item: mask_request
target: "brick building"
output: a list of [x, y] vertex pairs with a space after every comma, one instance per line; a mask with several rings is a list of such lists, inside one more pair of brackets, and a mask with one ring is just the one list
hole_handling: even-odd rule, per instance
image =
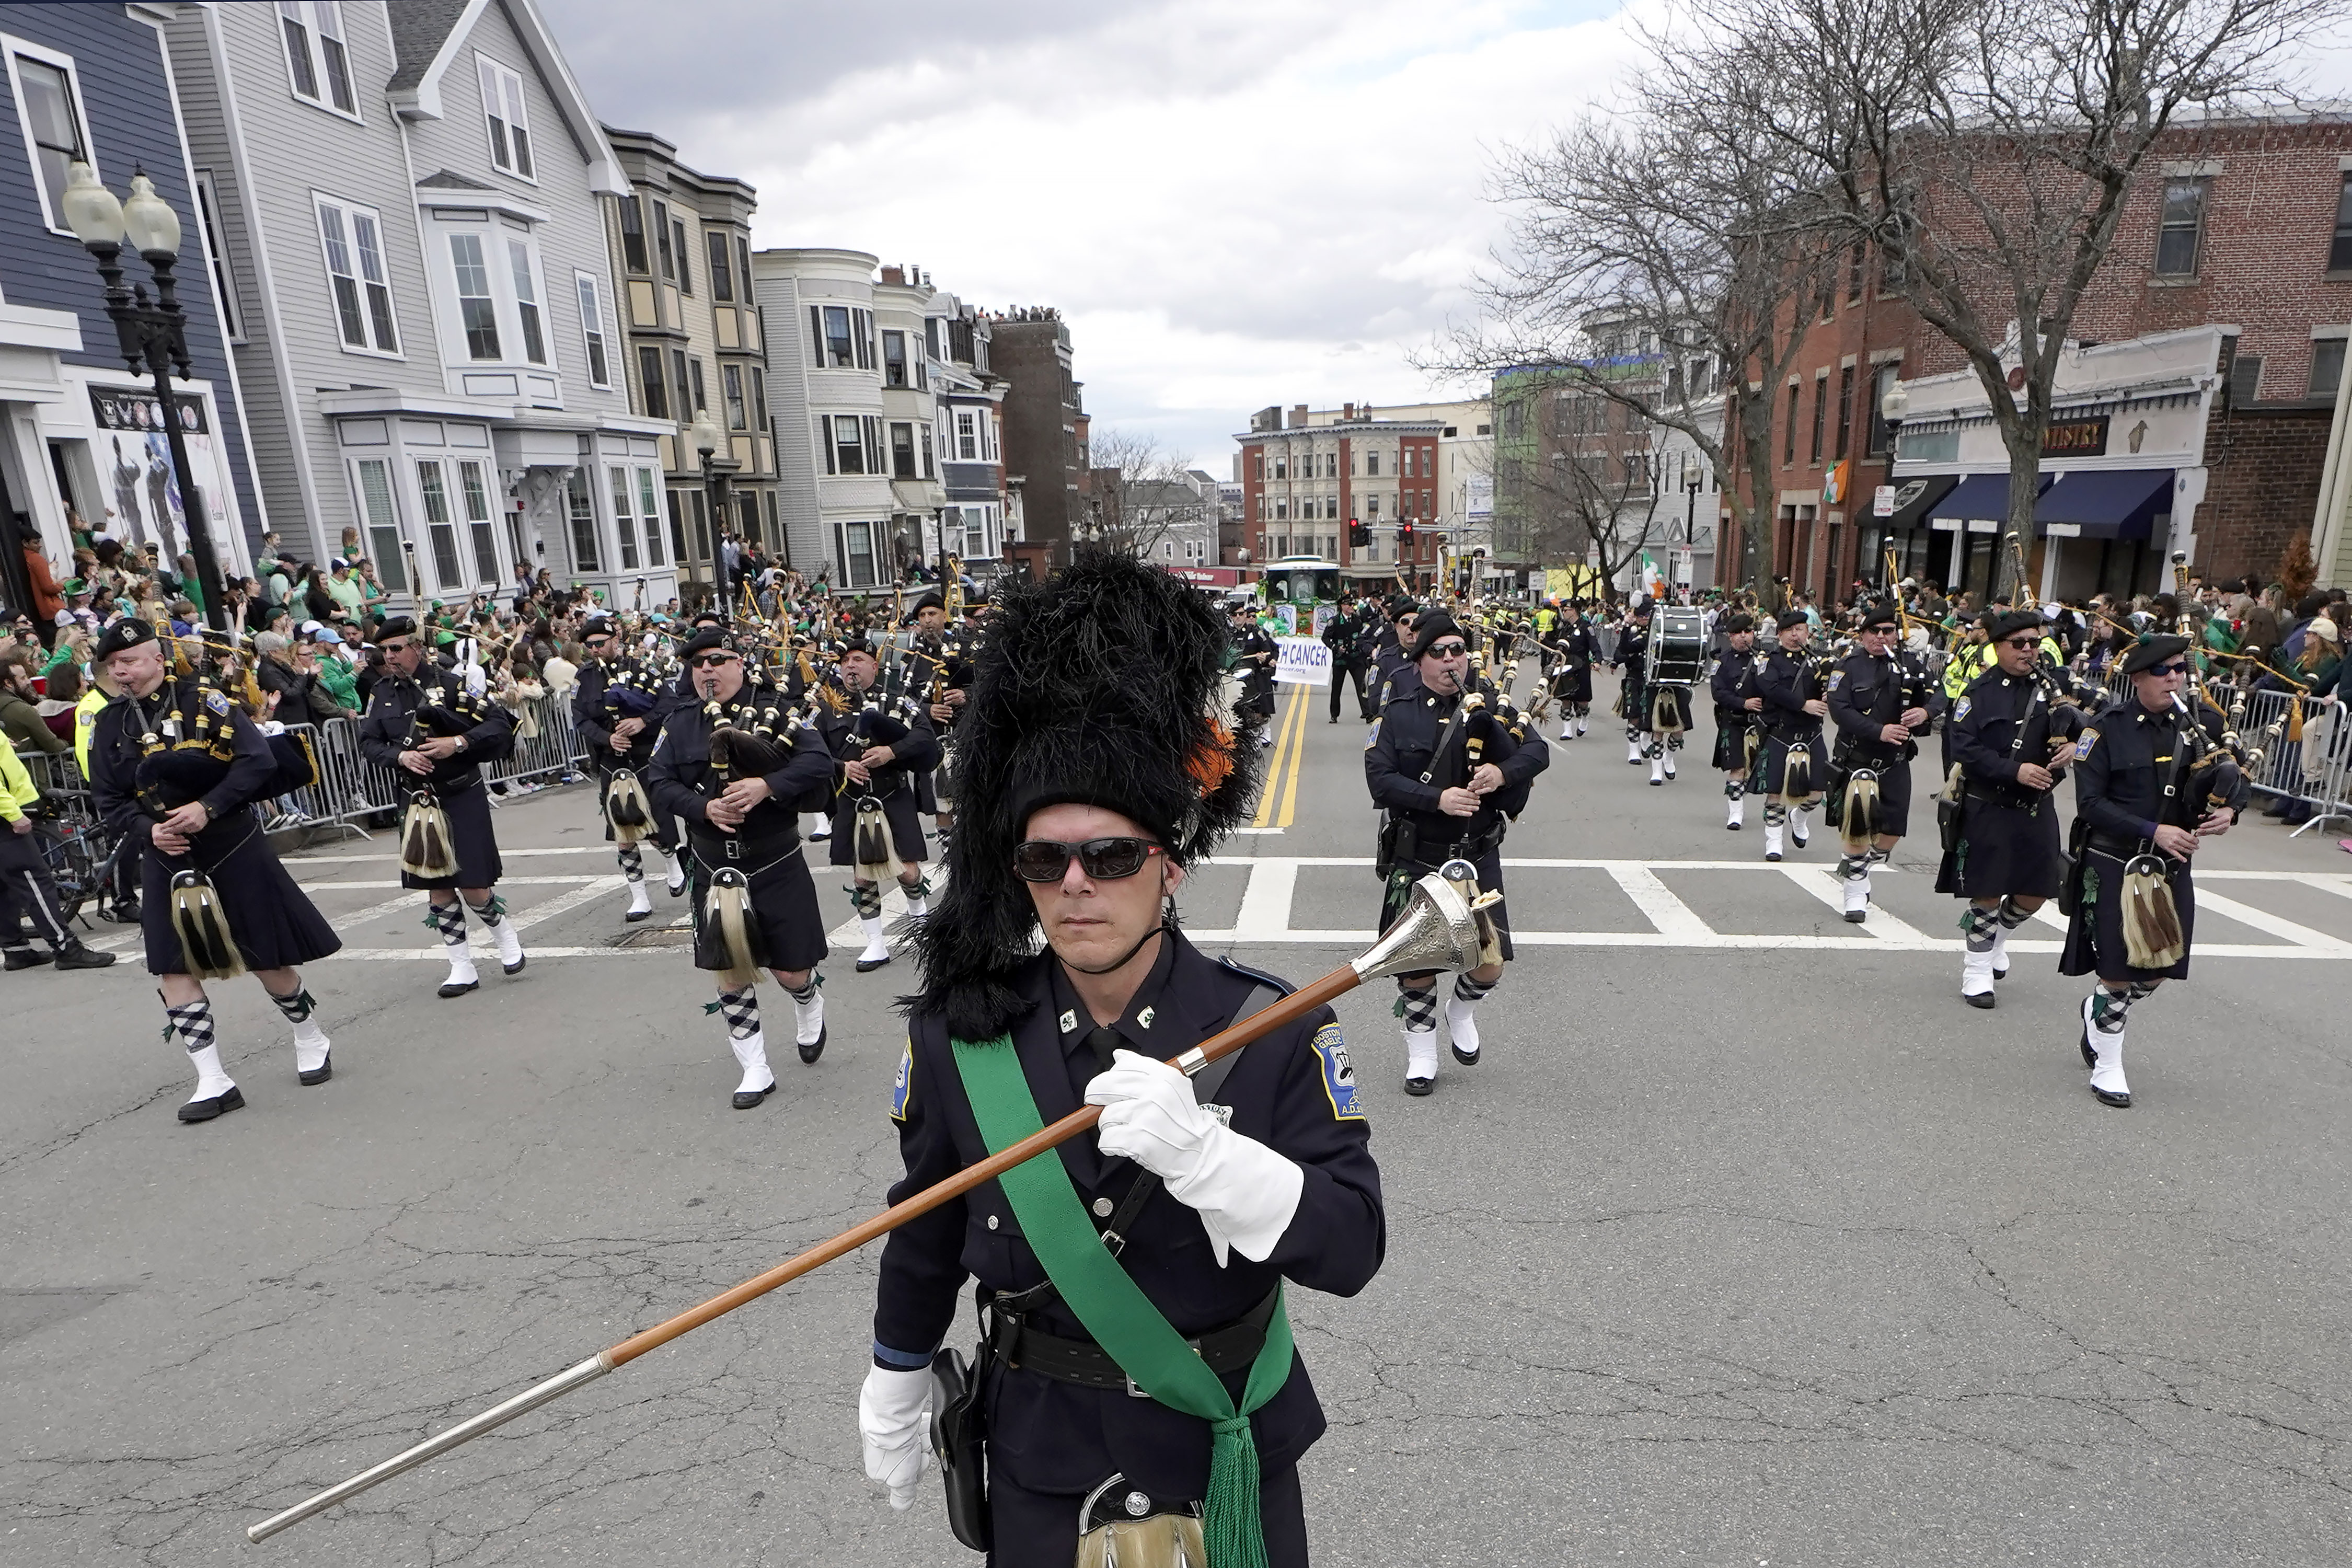
[[1007, 547], [1007, 557], [1024, 560], [1034, 572], [1068, 563], [1072, 543], [1092, 523], [1087, 506], [1092, 492], [1087, 433], [1080, 384], [1074, 377], [1072, 340], [1067, 323], [1051, 308], [1018, 309], [991, 319], [991, 365], [1007, 385], [1002, 405], [1003, 465], [1009, 483], [1019, 483], [1024, 511], [1021, 548]]
[[[2271, 574], [2288, 539], [2310, 529], [2352, 309], [2352, 120], [2299, 114], [2179, 130], [2158, 151], [2128, 199], [2113, 249], [2074, 317], [2075, 362], [2061, 374], [2057, 448], [2045, 453], [2047, 489], [2032, 550], [2033, 577], [2065, 592], [2153, 590], [2168, 582], [2167, 556], [2179, 548], [2208, 575]], [[1771, 538], [1748, 540], [1727, 520], [1717, 580], [1736, 584], [1753, 573], [1822, 592], [1880, 576], [1884, 549], [1892, 544], [1903, 572], [1982, 590], [1990, 579], [2007, 470], [1986, 403], [1960, 352], [1883, 288], [1878, 258], [1857, 250], [1776, 399], [1773, 472], [1735, 477], [1770, 501]], [[2134, 340], [2188, 384], [2162, 390], [2099, 383], [2100, 368], [2134, 361], [2081, 355]], [[2168, 486], [2151, 452], [2126, 446], [2146, 404], [2168, 430], [2186, 416], [2195, 427], [2168, 456]], [[1879, 404], [1896, 378], [1912, 396], [1897, 463]], [[2214, 361], [2191, 376], [2177, 365], [2187, 329], [2214, 326]], [[1895, 483], [1902, 506], [1889, 521], [1872, 515], [1874, 487]], [[2087, 474], [2146, 476], [2081, 483]], [[2103, 503], [2078, 520], [2095, 488]]]
[[[1250, 430], [1237, 435], [1242, 490], [1242, 535], [1254, 563], [1308, 555], [1340, 563], [1343, 577], [1368, 584], [1434, 570], [1443, 522], [1439, 448], [1449, 422], [1435, 416], [1424, 418], [1374, 418], [1372, 409], [1347, 403], [1339, 411], [1270, 406], [1252, 416]], [[1351, 521], [1369, 529], [1370, 543], [1360, 547], [1348, 543]], [[1402, 542], [1404, 523], [1414, 525], [1412, 543]]]

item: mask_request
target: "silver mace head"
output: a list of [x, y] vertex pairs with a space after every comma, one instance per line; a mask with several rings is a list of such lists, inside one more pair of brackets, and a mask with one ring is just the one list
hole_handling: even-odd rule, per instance
[[1373, 946], [1350, 964], [1360, 981], [1440, 970], [1459, 970], [1476, 967], [1480, 941], [1470, 900], [1444, 876], [1434, 873], [1418, 879], [1406, 909]]

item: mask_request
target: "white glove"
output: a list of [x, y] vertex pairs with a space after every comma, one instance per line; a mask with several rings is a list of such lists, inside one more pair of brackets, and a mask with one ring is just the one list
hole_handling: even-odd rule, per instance
[[875, 1366], [867, 1373], [858, 1402], [859, 1426], [863, 1440], [865, 1466], [868, 1478], [887, 1487], [892, 1510], [903, 1511], [911, 1507], [930, 1455], [928, 1428], [935, 1384], [930, 1369], [898, 1370]]
[[1189, 1079], [1161, 1061], [1122, 1049], [1115, 1052], [1113, 1066], [1088, 1083], [1086, 1101], [1104, 1108], [1098, 1127], [1098, 1142], [1105, 1155], [1128, 1158], [1161, 1177], [1170, 1194], [1199, 1213], [1220, 1268], [1227, 1266], [1229, 1250], [1237, 1249], [1252, 1262], [1268, 1258], [1295, 1214], [1305, 1184], [1301, 1167], [1261, 1142], [1233, 1131], [1213, 1113], [1197, 1102]]

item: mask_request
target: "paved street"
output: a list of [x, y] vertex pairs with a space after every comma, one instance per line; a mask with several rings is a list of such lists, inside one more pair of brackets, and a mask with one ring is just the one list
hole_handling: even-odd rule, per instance
[[[2028, 927], [1994, 1013], [1960, 1004], [1955, 904], [1933, 894], [1928, 792], [1867, 926], [1838, 919], [1830, 834], [1780, 868], [1762, 864], [1759, 826], [1727, 834], [1703, 728], [1675, 784], [1650, 789], [1607, 723], [1562, 748], [1506, 847], [1521, 956], [1483, 1011], [1486, 1059], [1408, 1100], [1390, 985], [1339, 1005], [1374, 1116], [1391, 1224], [1386, 1268], [1358, 1300], [1295, 1295], [1297, 1333], [1333, 1424], [1302, 1468], [1318, 1563], [1332, 1564], [2318, 1564], [2352, 1554], [2352, 1072], [2337, 1020], [2352, 955], [2352, 863], [2327, 836], [2249, 824], [2207, 851], [2195, 975], [2134, 1013], [2129, 1112], [2093, 1101], [2074, 1047], [2080, 982], [2055, 975], [2056, 929]], [[664, 900], [648, 927], [630, 927], [589, 792], [571, 788], [509, 802], [497, 818], [530, 968], [446, 1003], [420, 895], [401, 895], [389, 837], [315, 847], [295, 868], [348, 944], [308, 976], [335, 1044], [331, 1083], [298, 1089], [283, 1024], [250, 982], [217, 988], [221, 1041], [249, 1108], [205, 1128], [173, 1120], [189, 1084], [133, 951], [111, 972], [5, 976], [11, 1082], [0, 1128], [0, 1564], [963, 1563], [936, 1500], [893, 1516], [861, 1474], [853, 1407], [867, 1358], [874, 1257], [851, 1258], [260, 1548], [241, 1527], [867, 1215], [898, 1166], [886, 1109], [909, 965], [856, 976], [842, 937], [826, 977], [832, 1047], [758, 1112], [726, 1108], [736, 1073]], [[1266, 806], [1186, 889], [1184, 917], [1202, 944], [1303, 981], [1368, 942], [1376, 904], [1357, 720], [1328, 725], [1319, 692], [1286, 699]], [[818, 887], [854, 931], [838, 875]]]

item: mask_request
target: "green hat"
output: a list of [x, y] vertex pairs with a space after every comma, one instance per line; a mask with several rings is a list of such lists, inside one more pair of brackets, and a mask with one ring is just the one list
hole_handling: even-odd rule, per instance
[[83, 578], [74, 577], [67, 580], [61, 586], [60, 592], [67, 597], [76, 596], [88, 593], [89, 588]]
[[436, 633], [436, 646], [444, 647], [453, 645], [458, 640], [453, 631], [443, 629]]

